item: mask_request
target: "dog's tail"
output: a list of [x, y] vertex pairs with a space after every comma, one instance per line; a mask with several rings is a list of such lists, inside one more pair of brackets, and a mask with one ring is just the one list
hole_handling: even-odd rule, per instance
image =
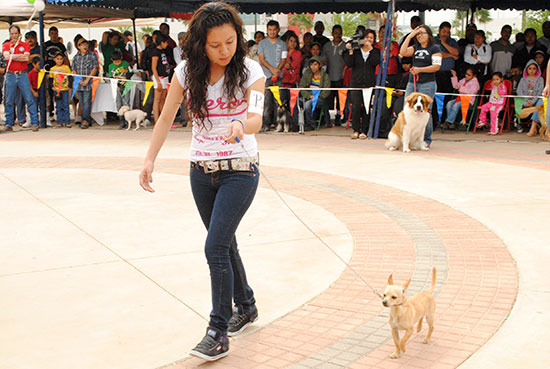
[[432, 272], [432, 281], [430, 289], [427, 291], [431, 294], [433, 294], [433, 292], [436, 286], [436, 269], [437, 268], [433, 267]]

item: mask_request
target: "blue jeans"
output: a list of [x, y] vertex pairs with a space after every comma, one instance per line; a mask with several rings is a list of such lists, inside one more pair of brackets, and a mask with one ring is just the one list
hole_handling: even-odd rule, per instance
[[20, 89], [17, 89], [16, 94], [15, 102], [16, 106], [16, 111], [17, 121], [20, 125], [26, 122], [26, 105], [22, 94]]
[[27, 105], [29, 112], [32, 126], [38, 126], [38, 119], [37, 106], [34, 98], [31, 92], [30, 82], [26, 73], [18, 75], [7, 73], [5, 80], [5, 110], [6, 126], [13, 126], [14, 122], [14, 110], [16, 102], [16, 92], [18, 88], [20, 90]]
[[[540, 123], [539, 113], [537, 110], [536, 112], [532, 114], [531, 119], [533, 121]], [[534, 107], [535, 106], [538, 106], [543, 105], [543, 99], [539, 98], [535, 103]]]
[[82, 112], [82, 120], [87, 122], [90, 124], [92, 123], [90, 113], [91, 115], [92, 99], [92, 91], [91, 89], [89, 90], [81, 91], [77, 90], [76, 94], [81, 106]]
[[243, 307], [245, 311], [255, 305], [254, 294], [247, 281], [243, 264], [239, 254], [235, 233], [240, 222], [253, 200], [258, 186], [259, 174], [257, 167], [252, 171], [221, 171], [205, 174], [202, 168], [192, 164], [190, 171], [191, 187], [194, 199], [202, 220], [208, 232], [205, 244], [205, 252], [210, 271], [211, 285], [212, 307], [209, 325], [218, 329], [225, 333], [232, 314], [232, 302]]
[[69, 100], [69, 90], [65, 90], [63, 91], [59, 91], [60, 95], [55, 97], [56, 114], [57, 120], [58, 125], [70, 125]]
[[117, 91], [116, 106], [118, 111], [122, 106], [129, 106], [131, 109], [132, 107], [130, 104], [130, 97], [131, 95], [129, 91], [126, 95], [122, 96], [123, 90], [124, 92], [125, 86], [123, 85], [117, 87]]
[[[315, 127], [316, 129], [318, 124], [314, 119], [313, 103], [313, 99], [308, 99], [305, 103], [304, 109], [305, 115], [305, 123], [309, 125], [315, 129]], [[316, 105], [315, 110], [320, 112], [325, 104], [325, 100], [319, 97]]]
[[[419, 83], [416, 84], [417, 92], [423, 93], [429, 96], [434, 99], [437, 88], [437, 85], [435, 81], [431, 81], [433, 82]], [[433, 126], [432, 117], [430, 113], [430, 117], [425, 132], [424, 140], [429, 146], [432, 141], [431, 135], [432, 137]], [[414, 83], [408, 82], [405, 94], [405, 98], [413, 92], [414, 92]], [[429, 109], [431, 109], [433, 104], [430, 104]]]
[[453, 99], [448, 102], [446, 106], [447, 115], [446, 122], [453, 124], [454, 124], [455, 121], [458, 114], [461, 110], [461, 101], [456, 101], [456, 99]]

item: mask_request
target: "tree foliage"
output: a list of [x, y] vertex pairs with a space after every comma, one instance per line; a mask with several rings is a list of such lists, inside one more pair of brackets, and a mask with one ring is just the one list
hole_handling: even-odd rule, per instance
[[152, 35], [152, 33], [157, 29], [151, 26], [143, 26], [145, 27], [140, 27], [140, 28], [137, 33], [138, 33], [138, 37], [140, 38], [145, 34]]
[[303, 34], [313, 27], [313, 16], [307, 13], [298, 13], [289, 17], [289, 25], [298, 27], [300, 30], [300, 34], [304, 35]]
[[527, 28], [534, 28], [537, 33], [537, 37], [543, 36], [542, 29], [542, 23], [545, 21], [550, 19], [550, 10], [545, 11], [526, 11], [523, 26], [523, 32]]
[[367, 26], [370, 16], [366, 13], [338, 13], [332, 15], [331, 22], [332, 24], [326, 29], [332, 29], [332, 26], [338, 24], [342, 26], [343, 36], [347, 37], [351, 37], [354, 35], [356, 27], [359, 25]]
[[[470, 14], [465, 10], [457, 10], [454, 18], [451, 23], [453, 27], [452, 31], [453, 35], [459, 38], [464, 37], [464, 31], [468, 23], [470, 23], [469, 19], [467, 18]], [[485, 24], [493, 20], [489, 10], [485, 9], [477, 9], [474, 15], [474, 22], [478, 25], [478, 29], [483, 29], [479, 27], [480, 24]], [[490, 32], [486, 32], [487, 39], [491, 34]]]

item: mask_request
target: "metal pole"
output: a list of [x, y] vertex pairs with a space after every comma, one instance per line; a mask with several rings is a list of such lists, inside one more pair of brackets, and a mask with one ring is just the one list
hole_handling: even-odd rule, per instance
[[[377, 86], [386, 86], [386, 76], [389, 63], [389, 59], [391, 44], [391, 38], [393, 22], [393, 0], [388, 3], [387, 17], [386, 18], [383, 47], [380, 58], [380, 64], [383, 68], [379, 70], [377, 77]], [[370, 115], [368, 138], [378, 138], [378, 134], [381, 114], [382, 105], [385, 95], [383, 94], [384, 90], [376, 89], [375, 94], [375, 98], [373, 106], [376, 108], [374, 110]], [[374, 122], [376, 125], [374, 128]], [[374, 130], [374, 136], [373, 133], [373, 128]]]
[[[391, 51], [392, 34], [393, 28], [393, 9], [388, 12], [388, 16], [386, 22], [384, 40], [384, 55], [385, 61], [383, 67], [383, 72], [382, 79], [384, 88], [386, 84], [387, 73]], [[379, 94], [384, 98], [379, 98], [378, 105], [376, 112], [376, 121], [374, 133], [374, 138], [378, 138], [380, 121], [382, 113], [383, 104], [385, 103], [387, 98], [386, 93], [388, 93], [384, 90]]]
[[[49, 76], [45, 75], [39, 90], [40, 115], [40, 128], [46, 128], [46, 104], [45, 85], [48, 81], [48, 77]], [[39, 12], [39, 27], [40, 49], [40, 69], [44, 70], [45, 66], [44, 59], [44, 55], [45, 51], [44, 46], [44, 23], [43, 12]]]
[[134, 12], [134, 16], [132, 19], [133, 27], [134, 45], [135, 57], [135, 61], [137, 68], [139, 68], [138, 57], [138, 48], [137, 37], [135, 21], [135, 14]]

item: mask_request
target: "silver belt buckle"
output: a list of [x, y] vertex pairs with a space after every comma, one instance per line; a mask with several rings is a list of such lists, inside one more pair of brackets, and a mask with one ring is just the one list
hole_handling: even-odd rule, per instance
[[204, 173], [206, 174], [215, 172], [219, 170], [219, 166], [214, 164], [218, 164], [216, 162], [212, 161], [204, 161], [203, 164]]

